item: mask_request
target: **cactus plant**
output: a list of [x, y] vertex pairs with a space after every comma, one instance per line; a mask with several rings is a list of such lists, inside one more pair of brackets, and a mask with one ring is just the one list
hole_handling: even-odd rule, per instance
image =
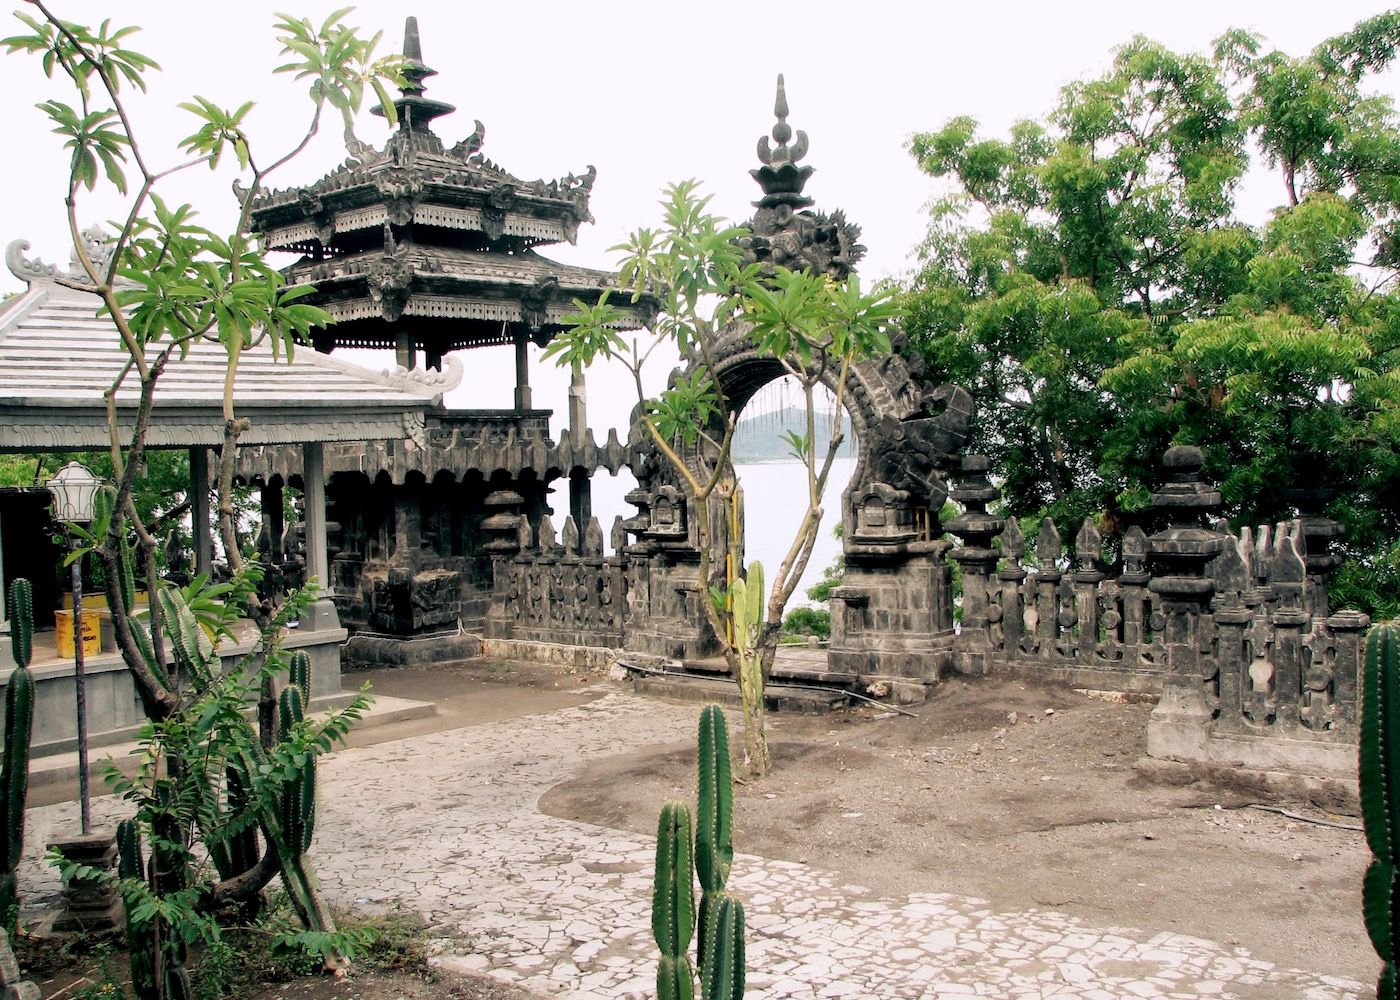
[[687, 950], [694, 931], [695, 912], [690, 811], [684, 802], [672, 799], [664, 804], [658, 821], [656, 869], [654, 887], [652, 921], [653, 934], [661, 953], [658, 970], [657, 989], [658, 1000], [692, 1000], [694, 993], [694, 973]]
[[705, 935], [709, 943], [702, 969], [702, 995], [705, 1000], [742, 1000], [745, 988], [744, 947], [744, 913], [740, 899], [724, 891], [712, 900], [708, 929]]
[[1373, 857], [1363, 881], [1363, 914], [1370, 939], [1383, 964], [1377, 988], [1377, 1000], [1394, 1000], [1397, 994], [1396, 957], [1400, 950], [1396, 929], [1400, 929], [1400, 893], [1396, 875], [1400, 875], [1400, 638], [1394, 625], [1374, 626], [1367, 638], [1364, 669], [1359, 758], [1360, 793], [1365, 832]]
[[[683, 801], [667, 800], [658, 821], [656, 869], [653, 893], [653, 933], [662, 954], [658, 969], [658, 1000], [691, 1000], [694, 995], [694, 971], [688, 952], [693, 931], [698, 927], [697, 957], [704, 1000], [742, 997], [744, 984], [743, 905], [725, 889], [733, 858], [732, 835], [732, 783], [727, 725], [721, 708], [709, 704], [701, 712], [698, 745], [698, 811], [693, 850], [691, 844], [691, 812]], [[702, 891], [698, 921], [694, 910], [694, 882], [698, 873]]]
[[699, 725], [697, 763], [697, 822], [695, 840], [695, 867], [702, 890], [699, 914], [698, 964], [704, 965], [708, 941], [710, 907], [717, 895], [724, 891], [733, 859], [732, 832], [732, 778], [727, 723], [718, 705], [708, 705], [702, 710]]
[[[132, 914], [140, 898], [130, 891], [123, 891], [123, 902], [126, 915], [126, 928], [133, 990], [138, 1000], [156, 1000], [158, 993], [154, 968], [155, 937], [153, 928], [139, 924]], [[116, 833], [118, 852], [118, 873], [123, 880], [146, 880], [146, 870], [142, 852], [138, 824], [133, 818], [118, 822]]]
[[291, 658], [289, 670], [289, 683], [295, 686], [300, 690], [303, 710], [311, 704], [311, 661], [309, 655], [303, 650], [298, 650]]
[[[293, 857], [301, 857], [309, 848], [314, 831], [315, 813], [315, 759], [308, 759], [298, 775], [284, 783], [281, 799], [281, 817], [284, 842]], [[284, 741], [289, 738], [294, 727], [302, 722], [304, 717], [301, 688], [294, 684], [282, 690], [279, 702], [280, 736]]]
[[3, 818], [3, 866], [0, 870], [0, 918], [7, 929], [13, 929], [18, 910], [16, 871], [22, 854], [29, 758], [35, 691], [33, 677], [28, 668], [32, 653], [33, 614], [32, 607], [32, 589], [28, 580], [20, 578], [12, 582], [9, 599], [12, 651], [15, 663], [5, 690], [4, 743], [0, 756], [0, 814]]

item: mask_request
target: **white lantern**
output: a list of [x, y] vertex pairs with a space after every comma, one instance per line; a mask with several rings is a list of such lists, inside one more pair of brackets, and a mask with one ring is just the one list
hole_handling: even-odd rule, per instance
[[95, 495], [104, 482], [77, 461], [68, 463], [54, 478], [47, 481], [46, 485], [54, 499], [54, 515], [56, 520], [69, 523], [88, 524], [93, 520]]

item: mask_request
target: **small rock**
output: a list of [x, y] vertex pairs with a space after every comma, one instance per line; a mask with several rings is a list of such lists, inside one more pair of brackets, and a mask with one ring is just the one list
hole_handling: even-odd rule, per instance
[[1296, 862], [1301, 862], [1303, 859], [1303, 855], [1300, 853], [1296, 853], [1292, 855], [1292, 860]]
[[1047, 716], [1051, 716], [1055, 714], [1055, 710], [1052, 708], [1047, 708], [1044, 714]]
[[1143, 833], [1143, 839], [1149, 841], [1155, 840], [1155, 834], [1151, 833]]
[[1005, 738], [1007, 732], [1006, 728], [999, 729], [994, 738], [999, 740]]
[[973, 755], [979, 755], [981, 751], [980, 744], [974, 743], [970, 748], [969, 752]]
[[1012, 726], [1016, 725], [1019, 720], [1019, 713], [1014, 711], [1007, 714], [1007, 723]]

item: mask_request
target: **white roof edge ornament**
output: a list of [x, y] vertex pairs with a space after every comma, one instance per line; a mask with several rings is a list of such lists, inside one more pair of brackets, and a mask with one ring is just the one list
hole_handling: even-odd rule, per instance
[[385, 386], [407, 391], [439, 401], [442, 395], [456, 388], [464, 378], [464, 367], [460, 359], [452, 355], [444, 356], [447, 367], [442, 371], [427, 369], [407, 369], [401, 366], [394, 369], [373, 370], [354, 363], [337, 358], [332, 354], [313, 352], [311, 356], [313, 363], [325, 367], [330, 367], [376, 381]]
[[[60, 289], [63, 297], [76, 298], [95, 293], [95, 285], [78, 259], [76, 248], [71, 254], [68, 268], [64, 270], [56, 264], [45, 264], [40, 258], [28, 259], [23, 253], [32, 246], [26, 239], [16, 239], [8, 244], [5, 253], [6, 266], [14, 276], [32, 287], [37, 285], [47, 289]], [[86, 244], [89, 260], [99, 272], [110, 266], [112, 254], [112, 238], [99, 223], [82, 230], [81, 235]], [[115, 284], [119, 286], [131, 284], [127, 279], [117, 278]]]

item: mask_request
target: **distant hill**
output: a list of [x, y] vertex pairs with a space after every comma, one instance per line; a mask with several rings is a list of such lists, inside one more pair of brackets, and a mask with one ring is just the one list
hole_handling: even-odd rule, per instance
[[[745, 464], [794, 460], [791, 447], [782, 437], [787, 431], [806, 434], [806, 410], [801, 407], [788, 407], [787, 409], [758, 414], [741, 419], [736, 427], [732, 450], [732, 459], [735, 464]], [[828, 414], [818, 412], [816, 416], [817, 453], [819, 459], [823, 457], [831, 437], [832, 419]], [[852, 453], [853, 435], [849, 419], [845, 419], [842, 427], [845, 437], [838, 452], [838, 456], [849, 457]]]

